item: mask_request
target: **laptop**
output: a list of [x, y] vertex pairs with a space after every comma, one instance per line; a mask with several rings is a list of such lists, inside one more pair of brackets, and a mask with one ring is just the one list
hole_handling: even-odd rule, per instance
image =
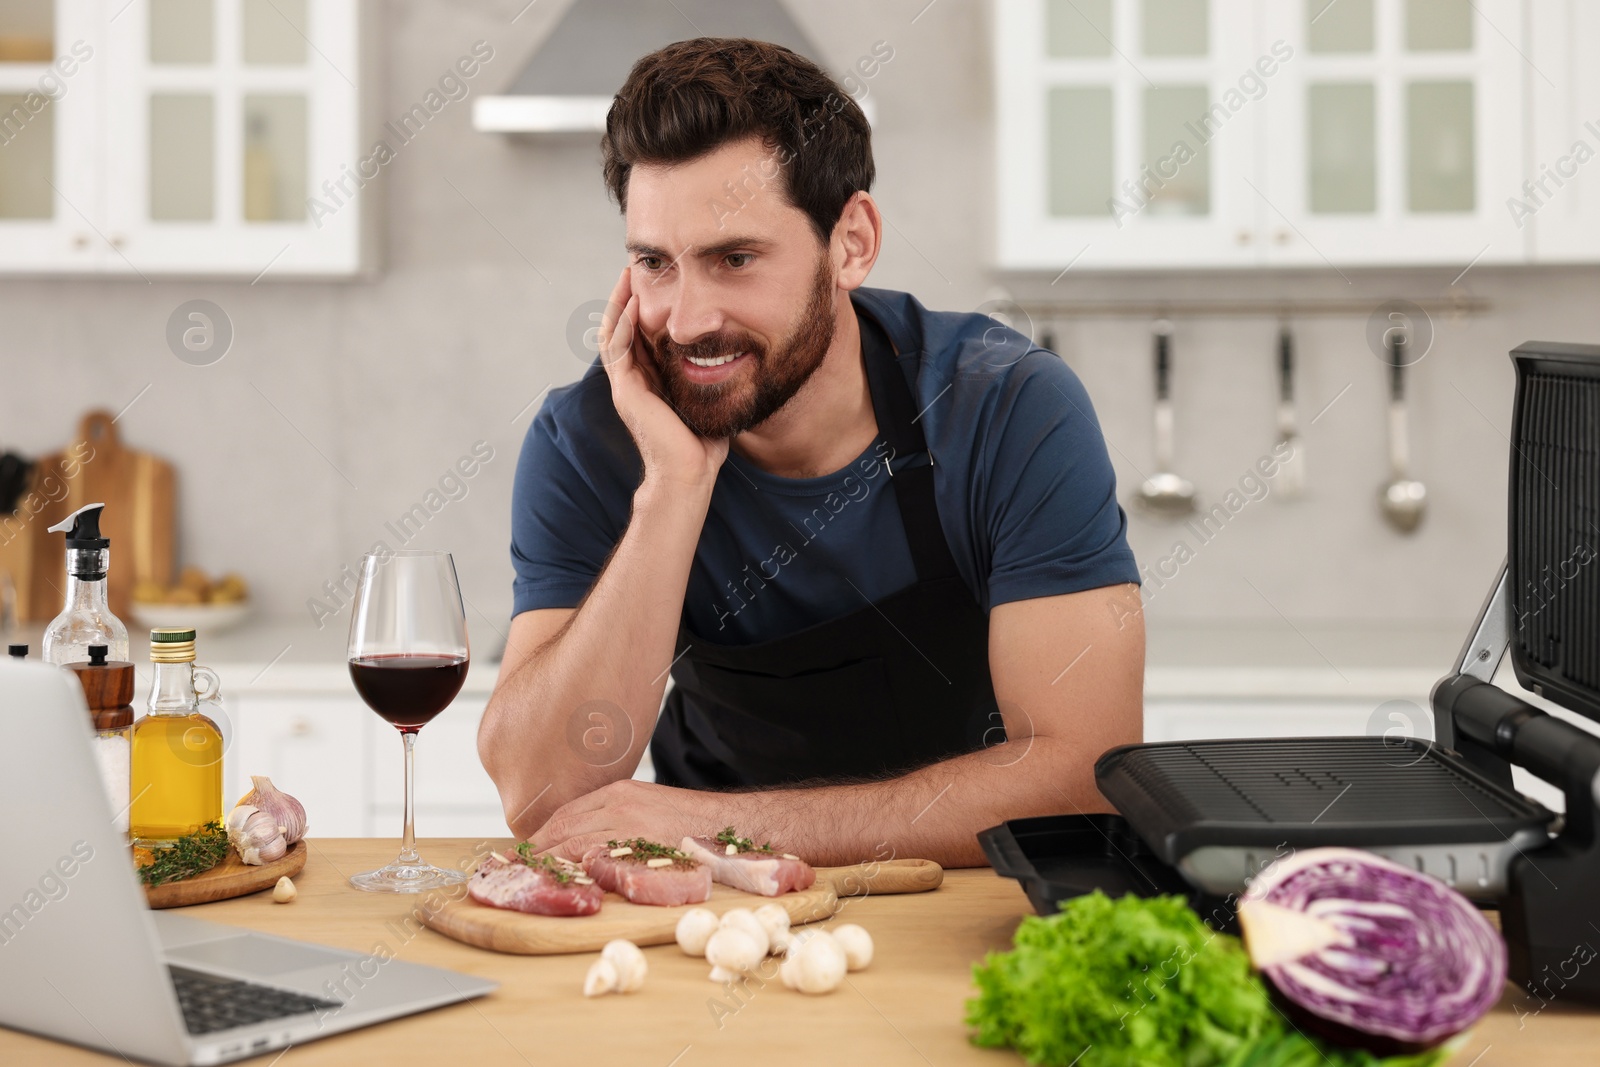
[[0, 855], [0, 1025], [148, 1062], [184, 1067], [228, 1062], [490, 993], [498, 983], [446, 970], [266, 935], [147, 907], [125, 837], [113, 827], [113, 808], [103, 786], [91, 746], [92, 728], [80, 686], [63, 671], [45, 664], [0, 663], [0, 785]]

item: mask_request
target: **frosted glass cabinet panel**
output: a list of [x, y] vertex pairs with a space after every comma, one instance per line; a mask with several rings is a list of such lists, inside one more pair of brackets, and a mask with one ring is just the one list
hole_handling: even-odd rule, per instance
[[1251, 170], [1262, 83], [1238, 86], [1239, 72], [1254, 62], [1250, 34], [1229, 33], [1229, 25], [1250, 24], [1252, 0], [1008, 0], [995, 5], [1000, 144], [999, 257], [1003, 266], [1059, 269], [1074, 261], [1086, 268], [1256, 263], [1260, 253], [1251, 235], [1260, 209], [1247, 185], [1222, 176]]
[[1263, 193], [1288, 224], [1274, 230], [1268, 261], [1290, 265], [1431, 264], [1457, 265], [1526, 262], [1530, 251], [1526, 238], [1510, 221], [1503, 202], [1520, 181], [1518, 148], [1529, 112], [1523, 89], [1525, 62], [1512, 42], [1520, 39], [1526, 10], [1519, 0], [1305, 0], [1266, 6], [1265, 32], [1290, 42], [1298, 51], [1267, 103], [1275, 152], [1269, 153]]
[[[1591, 175], [1582, 163], [1600, 151], [1600, 66], [1587, 61], [1600, 37], [1600, 3], [1511, 0], [1007, 0], [994, 6], [999, 140], [997, 261], [1001, 268], [1032, 270], [1269, 266], [1454, 265], [1531, 262], [1545, 254], [1600, 262], [1600, 164]], [[1543, 145], [1535, 173], [1524, 173], [1529, 141]]]
[[14, 262], [32, 263], [34, 270], [95, 269], [106, 249], [93, 245], [82, 215], [97, 208], [92, 145], [100, 108], [93, 86], [102, 52], [89, 42], [97, 37], [87, 8], [70, 0], [0, 0], [0, 270]]
[[341, 180], [364, 154], [358, 141], [363, 70], [359, 31], [370, 4], [350, 0], [0, 0], [0, 272], [105, 272], [146, 278], [162, 273], [224, 275], [261, 279], [360, 272], [367, 193], [341, 197], [332, 209], [312, 213], [311, 201], [326, 180]]

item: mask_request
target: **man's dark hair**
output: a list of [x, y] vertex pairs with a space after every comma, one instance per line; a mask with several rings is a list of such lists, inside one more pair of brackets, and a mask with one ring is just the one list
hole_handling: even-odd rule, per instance
[[[757, 181], [779, 179], [789, 201], [807, 215], [824, 246], [853, 193], [870, 189], [874, 176], [869, 124], [857, 103], [814, 63], [783, 46], [746, 38], [702, 38], [677, 42], [638, 59], [609, 110], [602, 145], [604, 177], [610, 194], [625, 212], [629, 177], [635, 164], [670, 165], [693, 161], [732, 141], [756, 136], [774, 152]], [[750, 177], [733, 180], [740, 199], [754, 191]]]

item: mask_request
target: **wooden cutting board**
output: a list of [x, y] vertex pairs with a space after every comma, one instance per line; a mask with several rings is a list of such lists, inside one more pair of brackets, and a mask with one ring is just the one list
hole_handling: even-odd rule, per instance
[[427, 926], [444, 935], [467, 944], [504, 953], [540, 955], [598, 951], [610, 940], [622, 938], [641, 946], [673, 943], [678, 919], [693, 907], [706, 907], [719, 914], [736, 907], [755, 908], [770, 901], [784, 906], [794, 926], [831, 917], [839, 910], [841, 900], [856, 895], [917, 893], [935, 889], [942, 883], [943, 869], [931, 860], [897, 859], [843, 867], [817, 868], [817, 881], [808, 889], [768, 898], [716, 884], [707, 903], [667, 907], [633, 904], [617, 894], [607, 892], [599, 913], [577, 917], [538, 916], [481, 905], [464, 896], [432, 908], [426, 898], [418, 910]]
[[246, 866], [231, 847], [225, 859], [215, 867], [194, 877], [154, 887], [144, 887], [150, 909], [162, 909], [205, 903], [241, 896], [271, 888], [281, 876], [296, 877], [305, 868], [308, 848], [303, 840], [293, 844], [282, 858], [270, 864]]
[[64, 593], [64, 542], [62, 534], [45, 530], [87, 503], [105, 502], [100, 530], [112, 542], [108, 594], [111, 611], [126, 622], [131, 618], [131, 593], [138, 582], [147, 580], [169, 585], [174, 578], [175, 472], [171, 465], [151, 454], [123, 447], [112, 412], [100, 410], [82, 416], [74, 442], [60, 453], [41, 458], [35, 472], [35, 491], [50, 502], [29, 525], [34, 538], [31, 587], [37, 595], [29, 599], [27, 618], [46, 622], [61, 610]]

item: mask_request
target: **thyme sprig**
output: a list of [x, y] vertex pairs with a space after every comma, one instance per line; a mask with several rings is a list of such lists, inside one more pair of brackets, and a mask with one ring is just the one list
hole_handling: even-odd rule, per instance
[[577, 873], [581, 873], [580, 869], [563, 864], [553, 856], [535, 854], [532, 844], [526, 841], [518, 844], [515, 850], [519, 858], [528, 866], [545, 872], [552, 876], [558, 885], [567, 885]]
[[674, 847], [638, 837], [624, 840], [608, 840], [607, 847], [613, 849], [624, 847], [632, 849], [632, 854], [621, 858], [643, 862], [653, 858], [667, 858], [673, 860], [675, 865], [695, 865], [695, 861], [682, 851]]
[[750, 838], [738, 837], [735, 833], [734, 827], [730, 825], [714, 837], [716, 843], [726, 846], [732, 844], [738, 852], [762, 852], [769, 853], [774, 851], [769, 841], [757, 847]]
[[220, 822], [212, 820], [195, 833], [178, 838], [172, 846], [151, 850], [152, 861], [138, 868], [139, 876], [144, 885], [153, 887], [196, 876], [218, 865], [226, 857], [229, 845], [226, 832]]

